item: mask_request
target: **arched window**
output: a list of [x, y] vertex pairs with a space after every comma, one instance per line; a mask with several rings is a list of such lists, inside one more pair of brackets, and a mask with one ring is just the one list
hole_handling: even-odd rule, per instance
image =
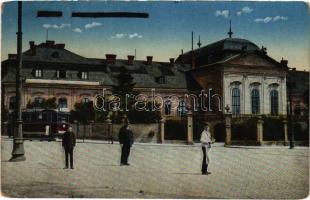
[[259, 90], [255, 88], [255, 89], [252, 90], [251, 95], [251, 100], [252, 110], [252, 114], [259, 114], [260, 110], [260, 99]]
[[166, 99], [164, 108], [165, 110], [165, 115], [170, 115], [171, 113], [171, 100], [167, 100]]
[[63, 97], [59, 99], [58, 102], [58, 107], [61, 108], [67, 108], [67, 99], [64, 97]]
[[14, 109], [16, 105], [16, 96], [12, 96], [11, 98], [10, 96], [9, 103], [9, 109]]
[[232, 91], [232, 114], [240, 114], [240, 89], [238, 88], [233, 88]]
[[179, 102], [178, 111], [179, 116], [182, 116], [186, 114], [186, 105], [184, 100], [182, 98]]
[[278, 113], [278, 91], [276, 89], [272, 89], [270, 93], [270, 98], [271, 114], [273, 115], [277, 115]]

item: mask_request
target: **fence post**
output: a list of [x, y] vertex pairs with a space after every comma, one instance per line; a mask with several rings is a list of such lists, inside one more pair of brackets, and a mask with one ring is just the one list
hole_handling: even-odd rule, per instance
[[187, 114], [187, 143], [189, 144], [193, 144], [193, 115], [191, 111], [190, 110]]
[[79, 125], [77, 120], [74, 120], [73, 122], [75, 125], [76, 136], [78, 139], [79, 133]]
[[262, 116], [259, 116], [257, 122], [257, 143], [258, 145], [262, 145], [263, 141], [263, 123], [264, 123], [261, 117]]
[[108, 115], [106, 121], [105, 121], [107, 126], [108, 132], [108, 140], [111, 140], [111, 144], [113, 144], [113, 139], [112, 124], [112, 120], [110, 119], [110, 115]]
[[165, 119], [163, 116], [160, 121], [160, 143], [164, 143], [165, 128]]
[[226, 114], [225, 117], [225, 130], [226, 134], [225, 139], [225, 145], [231, 145], [231, 114]]
[[94, 121], [92, 120], [87, 121], [90, 123], [88, 123], [90, 127], [89, 128], [89, 136], [91, 139], [92, 135], [93, 130], [92, 129], [94, 128], [92, 128]]
[[284, 145], [288, 145], [289, 144], [288, 137], [288, 122], [285, 118], [283, 121], [284, 129]]
[[86, 123], [84, 121], [83, 126], [84, 130], [83, 131], [83, 144], [85, 142], [85, 138], [86, 130]]

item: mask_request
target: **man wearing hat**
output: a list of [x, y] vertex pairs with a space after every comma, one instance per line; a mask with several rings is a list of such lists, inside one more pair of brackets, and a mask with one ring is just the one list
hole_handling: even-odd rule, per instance
[[210, 161], [209, 156], [208, 154], [211, 148], [211, 138], [210, 127], [209, 123], [205, 122], [204, 125], [205, 126], [203, 132], [202, 130], [200, 141], [201, 141], [203, 156], [202, 167], [201, 171], [203, 175], [206, 175], [211, 174], [211, 173], [207, 171], [208, 167]]
[[73, 126], [69, 125], [68, 130], [63, 135], [62, 141], [62, 145], [65, 151], [65, 162], [66, 164], [65, 169], [68, 169], [69, 165], [69, 155], [70, 157], [70, 168], [73, 169], [74, 169], [73, 162], [73, 152], [76, 142], [76, 137], [73, 131], [72, 132], [72, 127]]
[[129, 155], [130, 153], [130, 149], [133, 143], [133, 133], [130, 129], [130, 126], [129, 121], [125, 121], [125, 122], [124, 126], [120, 129], [119, 134], [119, 140], [121, 147], [122, 151], [121, 152], [121, 160], [120, 165], [129, 165], [128, 160]]

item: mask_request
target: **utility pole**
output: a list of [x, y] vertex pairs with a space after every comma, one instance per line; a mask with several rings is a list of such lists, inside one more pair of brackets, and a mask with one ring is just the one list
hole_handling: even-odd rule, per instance
[[13, 141], [13, 147], [12, 156], [10, 160], [11, 162], [22, 161], [26, 160], [23, 142], [22, 121], [21, 103], [22, 91], [22, 80], [21, 76], [22, 64], [22, 1], [18, 1], [18, 22], [17, 43], [17, 64], [18, 62], [16, 77], [16, 102], [15, 107], [16, 127], [16, 131], [14, 132]]

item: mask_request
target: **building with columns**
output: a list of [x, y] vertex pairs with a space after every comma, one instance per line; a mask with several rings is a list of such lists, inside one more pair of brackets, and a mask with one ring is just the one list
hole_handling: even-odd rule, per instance
[[[232, 33], [230, 30], [228, 38], [224, 39], [191, 51], [184, 53], [177, 58], [176, 62], [183, 63], [191, 65], [191, 69], [186, 73], [195, 84], [191, 84], [188, 89], [194, 91], [213, 91], [209, 95], [214, 102], [210, 101], [211, 106], [209, 110], [194, 114], [194, 122], [201, 121], [210, 121], [214, 130], [214, 137], [219, 141], [224, 141], [225, 137], [225, 124], [223, 123], [226, 115], [231, 113], [232, 119], [232, 123], [239, 121], [247, 121], [253, 118], [269, 117], [284, 120], [287, 114], [287, 81], [288, 61], [285, 60], [277, 61], [267, 55], [266, 47], [260, 48], [252, 42], [244, 39], [232, 38]], [[258, 137], [257, 131], [256, 127], [255, 137], [244, 135], [245, 140], [256, 137], [257, 140], [263, 140]], [[279, 138], [285, 140], [287, 137], [287, 132], [281, 131], [282, 136]], [[283, 123], [283, 130], [288, 127]], [[272, 132], [264, 130], [267, 135]], [[236, 128], [234, 132], [242, 132]], [[201, 130], [198, 124], [196, 130]], [[213, 96], [218, 96], [213, 100]], [[238, 140], [242, 139], [239, 136]]]
[[[23, 53], [23, 69], [22, 73], [24, 78], [22, 106], [26, 108], [27, 103], [55, 97], [58, 109], [65, 111], [73, 111], [75, 103], [91, 101], [105, 89], [106, 94], [111, 94], [111, 88], [117, 84], [116, 77], [124, 67], [133, 78], [135, 85], [134, 90], [151, 97], [153, 88], [159, 96], [167, 99], [162, 107], [161, 114], [163, 119], [180, 119], [187, 114], [192, 121], [186, 123], [188, 135], [187, 141], [199, 140], [202, 122], [207, 121], [211, 122], [215, 139], [219, 141], [225, 141], [227, 128], [231, 126], [231, 140], [246, 140], [254, 138], [249, 135], [235, 136], [234, 132], [242, 132], [233, 125], [253, 118], [258, 119], [255, 123], [255, 139], [260, 141], [267, 140], [288, 140], [286, 121], [287, 111], [287, 81], [288, 61], [284, 60], [276, 61], [268, 55], [265, 47], [260, 48], [252, 42], [244, 39], [232, 38], [232, 31], [229, 37], [180, 55], [176, 60], [172, 59], [168, 62], [159, 62], [153, 61], [153, 57], [149, 56], [144, 60], [136, 60], [130, 54], [127, 59], [116, 59], [117, 55], [106, 54], [104, 58], [85, 58], [66, 49], [64, 44], [57, 44], [53, 41], [47, 41], [37, 45], [33, 42], [29, 42], [29, 49]], [[14, 108], [15, 85], [16, 55], [10, 54], [8, 59], [2, 62], [2, 90], [3, 108], [10, 110]], [[193, 107], [192, 99], [186, 99], [186, 94], [194, 94], [199, 95], [203, 89], [206, 93], [208, 109], [203, 111], [200, 106], [197, 111]], [[280, 127], [268, 129], [268, 118], [280, 121], [281, 130], [277, 131]], [[170, 95], [178, 98], [177, 103], [169, 100]], [[227, 120], [226, 116], [232, 116], [231, 120]], [[204, 102], [197, 102], [199, 106]]]

